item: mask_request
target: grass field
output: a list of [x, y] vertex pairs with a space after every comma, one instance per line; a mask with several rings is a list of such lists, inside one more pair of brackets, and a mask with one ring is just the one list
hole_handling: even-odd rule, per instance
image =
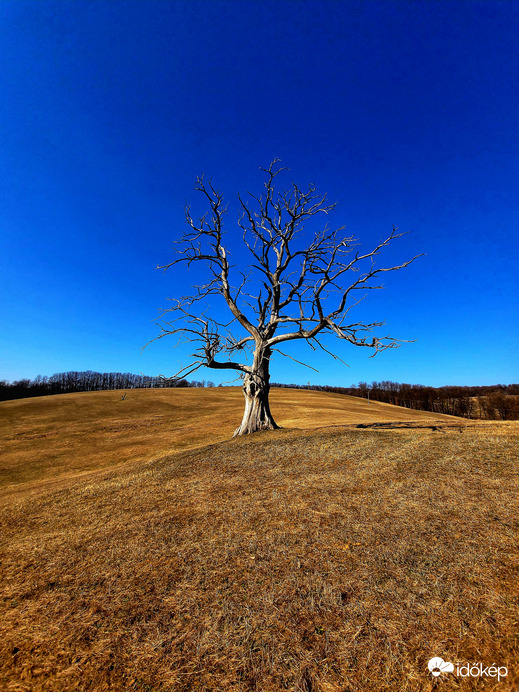
[[[0, 685], [9, 690], [263, 691], [348, 692], [411, 690], [513, 690], [519, 687], [518, 599], [518, 423], [474, 423], [335, 395], [275, 389], [272, 399], [273, 416], [286, 429], [229, 440], [240, 419], [242, 400], [238, 389], [135, 391], [123, 402], [118, 392], [69, 395], [0, 403], [2, 457], [2, 596]], [[433, 679], [426, 662], [435, 655], [459, 665], [467, 662], [508, 667], [508, 675], [499, 681], [489, 676], [465, 679], [451, 672]], [[356, 424], [401, 423], [394, 428], [355, 428]]]
[[[0, 502], [14, 492], [39, 495], [44, 489], [62, 487], [82, 476], [152, 459], [184, 449], [190, 449], [229, 439], [240, 422], [243, 411], [243, 396], [239, 387], [207, 389], [172, 389], [132, 390], [123, 401], [119, 391], [83, 393], [23, 399], [0, 403], [0, 448], [2, 452], [2, 467], [0, 471]], [[307, 428], [368, 422], [427, 420], [458, 420], [451, 417], [413, 411], [377, 402], [369, 403], [359, 398], [309, 391], [274, 389], [271, 395], [273, 413], [279, 426]]]

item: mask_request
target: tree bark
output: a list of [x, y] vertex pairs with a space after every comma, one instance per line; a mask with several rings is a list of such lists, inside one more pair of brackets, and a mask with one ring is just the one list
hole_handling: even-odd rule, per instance
[[244, 378], [243, 390], [245, 399], [245, 409], [241, 424], [234, 433], [234, 437], [264, 430], [279, 429], [272, 416], [269, 405], [270, 377], [269, 373], [270, 351], [266, 349], [258, 348], [254, 356], [254, 364], [251, 373], [247, 373]]

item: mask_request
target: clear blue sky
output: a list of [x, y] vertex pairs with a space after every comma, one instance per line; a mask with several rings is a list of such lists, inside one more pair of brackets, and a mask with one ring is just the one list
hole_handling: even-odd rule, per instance
[[[173, 259], [172, 243], [184, 231], [183, 206], [190, 201], [197, 212], [200, 201], [193, 189], [196, 174], [205, 173], [223, 191], [229, 203], [229, 241], [232, 247], [237, 192], [259, 191], [263, 180], [258, 169], [279, 156], [300, 185], [313, 181], [338, 207], [332, 222], [343, 225], [368, 248], [390, 232], [392, 224], [410, 233], [387, 253], [386, 262], [400, 262], [420, 252], [428, 253], [406, 270], [388, 276], [386, 290], [370, 295], [355, 317], [386, 320], [385, 334], [417, 341], [368, 359], [369, 352], [337, 341], [338, 353], [350, 364], [348, 368], [300, 346], [285, 350], [300, 359], [306, 355], [318, 374], [280, 356], [272, 369], [273, 381], [342, 385], [382, 379], [432, 385], [518, 382], [519, 74], [519, 1], [282, 1], [173, 2], [4, 0], [0, 4], [1, 50], [0, 61], [0, 274], [0, 378], [13, 379], [70, 370], [124, 371], [171, 375], [188, 357], [165, 339], [140, 352], [140, 347], [156, 335], [157, 310], [200, 278], [186, 271], [162, 273], [154, 268]], [[195, 377], [221, 382], [232, 376], [204, 369]]]

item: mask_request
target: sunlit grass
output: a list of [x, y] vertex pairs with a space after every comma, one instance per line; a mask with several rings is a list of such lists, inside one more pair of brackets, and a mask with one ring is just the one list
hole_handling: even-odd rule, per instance
[[[131, 390], [124, 401], [120, 391], [70, 394], [0, 402], [0, 446], [2, 450], [2, 466], [0, 470], [0, 500], [14, 491], [39, 493], [46, 487], [61, 487], [73, 481], [78, 474], [122, 467], [128, 464], [151, 459], [155, 456], [197, 447], [231, 438], [243, 415], [243, 396], [239, 387], [206, 389]], [[376, 402], [369, 403], [363, 399], [310, 391], [274, 389], [271, 395], [273, 412], [278, 423], [284, 427], [314, 428], [320, 426], [401, 420], [455, 419], [422, 412], [416, 412]]]
[[[377, 691], [447, 689], [517, 689], [517, 629], [518, 423], [462, 426], [453, 419], [442, 428], [279, 430], [170, 453], [161, 450], [108, 472], [76, 478], [74, 484], [36, 494], [12, 493], [4, 498], [3, 616], [1, 622], [2, 680], [12, 690], [225, 690]], [[426, 663], [434, 655], [453, 662], [478, 661], [508, 666], [510, 675], [498, 685], [490, 679], [465, 683], [452, 675], [433, 682]]]

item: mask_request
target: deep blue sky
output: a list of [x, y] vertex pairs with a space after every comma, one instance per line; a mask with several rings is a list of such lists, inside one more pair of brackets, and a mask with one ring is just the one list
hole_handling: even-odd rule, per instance
[[[188, 353], [165, 339], [140, 352], [140, 347], [156, 335], [157, 310], [198, 280], [193, 271], [161, 272], [153, 268], [173, 260], [172, 243], [184, 230], [183, 204], [204, 211], [192, 186], [198, 173], [209, 175], [229, 200], [228, 231], [232, 249], [237, 192], [260, 191], [263, 179], [258, 169], [279, 156], [302, 187], [312, 181], [338, 205], [332, 223], [345, 226], [368, 248], [390, 232], [392, 224], [410, 233], [391, 248], [384, 261], [395, 264], [420, 252], [428, 253], [403, 272], [387, 275], [386, 290], [371, 294], [355, 315], [356, 319], [386, 319], [385, 333], [417, 342], [368, 358], [370, 352], [336, 341], [337, 352], [350, 364], [349, 369], [301, 347], [284, 349], [299, 359], [306, 355], [319, 374], [279, 356], [272, 370], [273, 381], [346, 385], [363, 380], [390, 380], [434, 385], [511, 383], [519, 381], [518, 363], [519, 93], [519, 3], [513, 0], [292, 2], [279, 1], [175, 2], [3, 0], [0, 4], [0, 210], [2, 296], [0, 304], [0, 378], [13, 379], [70, 370], [124, 371], [172, 375]], [[233, 377], [205, 370], [193, 377], [221, 382]]]

